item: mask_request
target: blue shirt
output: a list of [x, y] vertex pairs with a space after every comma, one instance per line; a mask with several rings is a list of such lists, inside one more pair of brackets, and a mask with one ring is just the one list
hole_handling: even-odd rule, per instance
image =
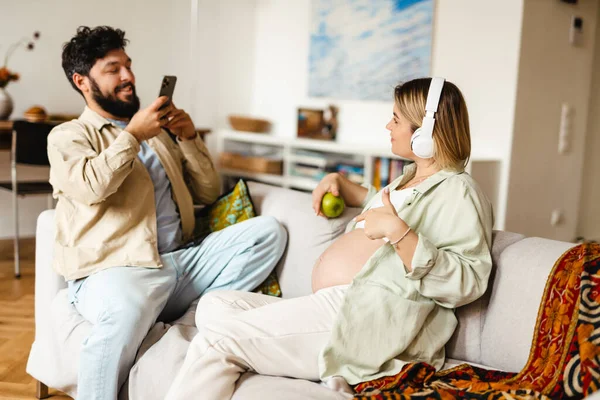
[[[153, 183], [156, 212], [158, 250], [160, 254], [171, 252], [181, 246], [182, 242], [182, 233], [180, 216], [172, 196], [171, 185], [165, 170], [156, 154], [151, 148], [145, 140], [140, 143], [140, 150], [137, 156], [147, 169]], [[114, 120], [109, 120], [114, 124], [123, 130], [128, 123], [122, 121]]]

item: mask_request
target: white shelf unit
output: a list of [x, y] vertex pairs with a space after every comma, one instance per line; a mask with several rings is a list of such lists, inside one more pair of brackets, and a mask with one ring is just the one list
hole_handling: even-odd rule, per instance
[[230, 130], [221, 130], [217, 132], [218, 138], [218, 152], [229, 150], [232, 144], [238, 149], [258, 145], [271, 148], [276, 151], [280, 152], [283, 160], [283, 175], [276, 175], [250, 172], [248, 171], [219, 168], [221, 175], [249, 178], [259, 181], [289, 188], [311, 191], [315, 188], [318, 182], [310, 178], [292, 175], [291, 170], [295, 163], [311, 164], [315, 165], [315, 160], [301, 154], [297, 154], [296, 151], [308, 151], [326, 154], [332, 156], [338, 155], [346, 160], [352, 158], [358, 163], [362, 164], [364, 168], [364, 178], [366, 183], [370, 183], [373, 175], [373, 166], [375, 158], [382, 157], [402, 160], [388, 149], [376, 148], [370, 148], [363, 145], [351, 145], [334, 142], [305, 139], [288, 139], [270, 136], [266, 134], [241, 132]]
[[[312, 191], [318, 182], [312, 179], [291, 175], [291, 169], [294, 163], [311, 163], [304, 156], [294, 153], [298, 150], [305, 150], [333, 155], [338, 154], [345, 157], [353, 157], [361, 161], [364, 168], [364, 178], [366, 183], [372, 183], [374, 159], [381, 156], [393, 159], [403, 159], [391, 153], [390, 148], [378, 148], [361, 145], [353, 145], [334, 142], [295, 138], [289, 139], [271, 136], [267, 134], [241, 132], [224, 129], [217, 132], [218, 152], [228, 150], [231, 145], [237, 146], [241, 149], [247, 149], [255, 145], [266, 146], [276, 149], [280, 153], [283, 160], [283, 175], [264, 174], [245, 171], [219, 168], [221, 175], [226, 176], [247, 178], [283, 187], [308, 191]], [[477, 181], [491, 200], [495, 210], [498, 210], [500, 195], [501, 169], [501, 158], [472, 155], [466, 169]]]

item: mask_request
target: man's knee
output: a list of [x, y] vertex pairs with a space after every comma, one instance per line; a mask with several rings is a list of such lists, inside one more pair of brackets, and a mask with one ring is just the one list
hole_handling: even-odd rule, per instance
[[270, 216], [259, 216], [260, 222], [260, 233], [261, 239], [267, 243], [271, 246], [281, 254], [282, 254], [285, 247], [287, 243], [287, 232], [280, 222], [274, 217]]

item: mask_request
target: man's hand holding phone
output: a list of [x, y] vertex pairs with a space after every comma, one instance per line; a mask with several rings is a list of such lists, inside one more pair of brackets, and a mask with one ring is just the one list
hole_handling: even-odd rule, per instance
[[134, 136], [140, 142], [151, 138], [160, 134], [161, 128], [164, 124], [166, 117], [173, 109], [172, 104], [162, 108], [160, 107], [169, 102], [169, 98], [166, 96], [161, 96], [154, 101], [150, 106], [137, 112], [130, 121], [125, 130]]
[[173, 134], [177, 136], [181, 140], [190, 140], [196, 138], [196, 131], [190, 116], [184, 111], [176, 108], [172, 101], [173, 96], [177, 80], [177, 77], [172, 75], [165, 75], [162, 80], [160, 89], [159, 96], [167, 96], [169, 99], [169, 103], [166, 107], [169, 111], [164, 117], [162, 127], [169, 130]]
[[125, 129], [137, 138], [139, 142], [146, 140], [158, 135], [161, 131], [161, 127], [167, 129], [181, 140], [190, 140], [196, 138], [196, 131], [190, 116], [184, 111], [175, 107], [172, 101], [175, 85], [177, 81], [177, 76], [163, 76], [158, 99], [153, 102], [148, 108], [138, 111], [133, 117]]
[[176, 108], [172, 102], [168, 108], [170, 110], [163, 119], [163, 123], [162, 127], [167, 129], [175, 135], [181, 140], [190, 140], [196, 138], [196, 130], [190, 116], [183, 110]]

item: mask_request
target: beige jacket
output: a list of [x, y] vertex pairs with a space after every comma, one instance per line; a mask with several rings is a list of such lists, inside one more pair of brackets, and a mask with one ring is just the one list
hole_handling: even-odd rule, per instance
[[[136, 138], [87, 107], [78, 119], [60, 125], [53, 129], [48, 138], [48, 152], [50, 163], [50, 182], [54, 188], [53, 196], [57, 198], [55, 252], [53, 264], [56, 271], [68, 280], [78, 279], [107, 268], [118, 266], [140, 266], [152, 268], [162, 267], [157, 247], [157, 230], [153, 183], [145, 167], [137, 156], [140, 146]], [[147, 142], [157, 155], [170, 181], [174, 200], [180, 215], [184, 242], [192, 236], [195, 224], [193, 203], [208, 204], [216, 199], [220, 191], [219, 180], [209, 153], [201, 139], [174, 142], [165, 131]]]

